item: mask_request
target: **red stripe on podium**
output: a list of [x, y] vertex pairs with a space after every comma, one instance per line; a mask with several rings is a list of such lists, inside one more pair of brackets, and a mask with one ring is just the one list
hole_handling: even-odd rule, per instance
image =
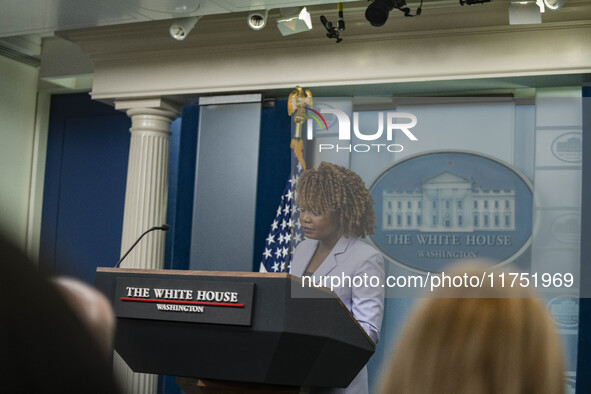
[[120, 300], [123, 301], [141, 302], [164, 303], [178, 304], [195, 305], [213, 306], [232, 307], [243, 307], [246, 305], [242, 304], [227, 303], [209, 302], [194, 301], [174, 300], [150, 299], [141, 298], [121, 297]]

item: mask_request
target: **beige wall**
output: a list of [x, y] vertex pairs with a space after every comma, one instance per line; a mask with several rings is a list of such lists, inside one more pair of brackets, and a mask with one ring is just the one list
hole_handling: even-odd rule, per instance
[[38, 141], [35, 137], [35, 132], [37, 103], [37, 89], [38, 69], [4, 57], [0, 56], [0, 231], [7, 234], [9, 238], [23, 249], [27, 248], [28, 239], [29, 215], [31, 207], [31, 191], [35, 187], [36, 177], [32, 177], [34, 161], [37, 157], [34, 153], [34, 146]]

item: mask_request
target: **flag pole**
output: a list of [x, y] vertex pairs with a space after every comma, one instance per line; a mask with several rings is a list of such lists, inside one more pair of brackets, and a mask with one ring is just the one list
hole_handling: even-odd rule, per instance
[[292, 138], [290, 144], [291, 152], [291, 170], [284, 189], [278, 209], [267, 238], [260, 267], [260, 272], [288, 272], [290, 268], [291, 257], [293, 250], [304, 237], [303, 233], [299, 224], [299, 214], [295, 199], [295, 187], [300, 175], [306, 168], [304, 157], [304, 143], [302, 137], [302, 131], [303, 125], [307, 118], [307, 107], [311, 107], [313, 103], [311, 92], [298, 86], [289, 95], [287, 106], [288, 113], [292, 118], [290, 134]]
[[[288, 98], [288, 114], [293, 117], [295, 128], [290, 144], [293, 153], [303, 170], [306, 170], [306, 164], [304, 158], [304, 145], [302, 137], [302, 127], [307, 118], [306, 110], [306, 106], [313, 107], [313, 100], [312, 95], [309, 89], [305, 90], [299, 86], [297, 86], [290, 94]], [[293, 251], [293, 241], [295, 230], [295, 223], [294, 226], [290, 228], [290, 241], [288, 246], [288, 250], [284, 266], [284, 272], [287, 272]], [[294, 172], [292, 162], [292, 173]], [[295, 206], [295, 198], [293, 203]], [[294, 218], [298, 217], [294, 214]]]
[[304, 170], [307, 169], [303, 155], [303, 141], [301, 137], [302, 131], [302, 126], [307, 117], [306, 112], [306, 106], [313, 107], [313, 100], [312, 95], [309, 89], [303, 90], [300, 86], [296, 86], [295, 90], [290, 93], [288, 100], [288, 114], [294, 118], [295, 130], [290, 146], [295, 156]]

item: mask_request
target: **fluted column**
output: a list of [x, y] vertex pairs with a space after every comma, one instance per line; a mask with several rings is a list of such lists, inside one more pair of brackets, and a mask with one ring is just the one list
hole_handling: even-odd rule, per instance
[[[176, 107], [159, 99], [145, 99], [147, 100], [117, 101], [115, 108], [125, 110], [132, 121], [131, 134], [121, 249], [122, 256], [142, 233], [152, 227], [166, 223], [166, 214], [168, 190], [169, 145], [170, 125], [180, 112]], [[158, 269], [163, 268], [164, 258], [165, 232], [153, 231], [145, 236], [121, 264], [121, 268], [141, 268]], [[115, 376], [126, 394], [157, 393], [157, 375], [134, 373], [115, 352], [114, 365]]]

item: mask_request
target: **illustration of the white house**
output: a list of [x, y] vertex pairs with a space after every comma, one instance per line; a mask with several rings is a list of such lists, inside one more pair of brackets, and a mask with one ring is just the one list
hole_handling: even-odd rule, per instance
[[499, 189], [486, 190], [478, 186], [474, 185], [474, 181], [470, 178], [459, 176], [449, 171], [445, 171], [433, 177], [424, 179], [421, 185], [414, 190], [400, 191], [383, 191], [383, 207], [382, 230], [417, 230], [425, 232], [434, 232], [441, 231], [450, 232], [495, 231], [510, 231], [515, 230], [515, 190]]
[[556, 149], [557, 153], [582, 153], [582, 142], [581, 138], [576, 137], [572, 137], [564, 141], [557, 142]]

